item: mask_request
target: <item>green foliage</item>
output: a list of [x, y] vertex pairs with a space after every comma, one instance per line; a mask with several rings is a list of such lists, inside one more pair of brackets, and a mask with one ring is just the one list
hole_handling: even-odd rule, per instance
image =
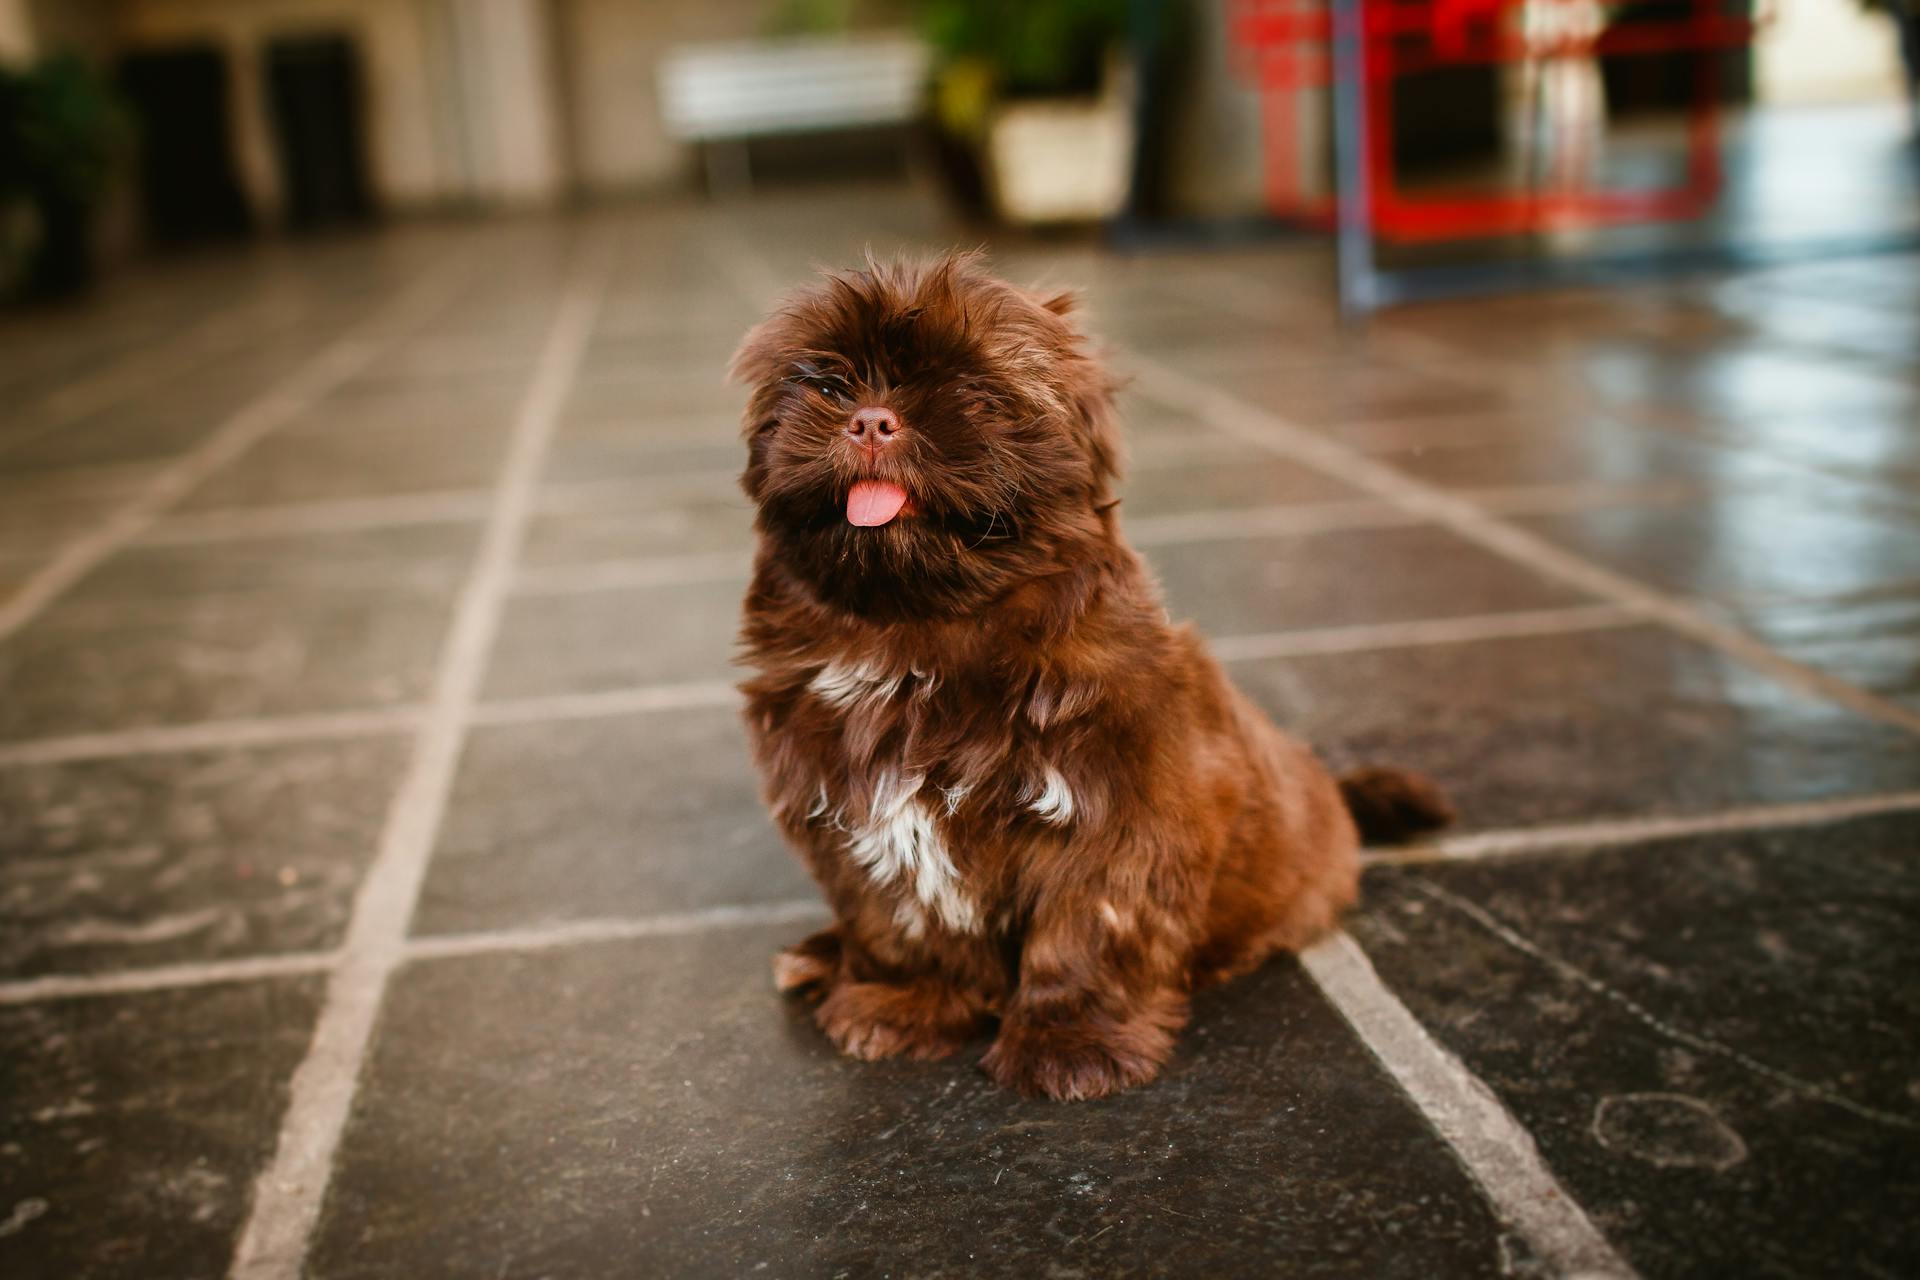
[[83, 205], [98, 201], [111, 179], [115, 159], [128, 131], [127, 118], [104, 80], [76, 55], [55, 55], [22, 70], [0, 67], [0, 194], [15, 196], [33, 194]]
[[923, 34], [946, 64], [977, 60], [993, 67], [1002, 92], [1013, 96], [1091, 92], [1098, 87], [1104, 53], [1126, 37], [1129, 0], [920, 0], [916, 6]]
[[854, 5], [853, 0], [777, 0], [763, 22], [765, 33], [771, 36], [784, 36], [830, 34], [844, 31], [849, 25]]

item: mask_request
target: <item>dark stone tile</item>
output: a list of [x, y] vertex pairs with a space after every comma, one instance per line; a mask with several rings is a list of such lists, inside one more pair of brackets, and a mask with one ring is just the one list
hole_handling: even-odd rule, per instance
[[1277, 361], [1271, 366], [1203, 372], [1208, 382], [1261, 407], [1290, 422], [1307, 426], [1327, 426], [1353, 421], [1497, 411], [1510, 406], [1516, 398], [1500, 386], [1443, 373], [1425, 367], [1397, 364], [1375, 357], [1370, 359], [1300, 363]]
[[201, 988], [0, 1008], [0, 1054], [7, 1063], [0, 1126], [0, 1269], [11, 1280], [98, 1280], [224, 1275], [250, 1202], [253, 1179], [272, 1153], [289, 1077], [305, 1052], [323, 984], [316, 979]]
[[80, 467], [18, 471], [0, 470], [0, 557], [31, 554], [48, 554], [98, 527], [135, 497], [151, 481], [155, 468], [147, 464], [126, 466]]
[[1204, 451], [1219, 446], [1224, 442], [1232, 443], [1243, 458], [1257, 452], [1210, 426], [1190, 413], [1157, 400], [1123, 392], [1119, 395], [1117, 406], [1120, 428], [1130, 452], [1137, 454], [1144, 450], [1159, 450], [1176, 454], [1184, 450]]
[[1543, 579], [1436, 527], [1420, 526], [1208, 541], [1148, 547], [1148, 557], [1163, 579], [1174, 619], [1191, 618], [1210, 635], [1225, 636], [1280, 630], [1548, 608], [1591, 602], [1583, 595]]
[[1500, 1230], [1464, 1173], [1294, 965], [1281, 963], [1199, 1002], [1196, 1024], [1160, 1083], [1107, 1102], [1067, 1106], [1023, 1101], [990, 1085], [971, 1063], [863, 1065], [836, 1058], [798, 1005], [775, 998], [766, 972], [770, 951], [801, 931], [787, 927], [411, 966], [394, 986], [310, 1260], [316, 1278], [410, 1274], [606, 1275], [1091, 1274], [1438, 1276], [1494, 1274], [1501, 1268]]
[[0, 553], [0, 598], [4, 598], [24, 585], [47, 561], [47, 555]]
[[813, 884], [765, 818], [743, 730], [732, 707], [478, 729], [468, 741], [444, 830], [415, 916], [417, 933], [461, 932], [551, 920], [658, 914], [733, 903], [778, 901], [811, 896]]
[[744, 567], [752, 547], [752, 505], [740, 489], [732, 469], [660, 476], [651, 481], [551, 487], [542, 508], [534, 515], [521, 551], [520, 564], [533, 567], [589, 563], [610, 560], [739, 552]]
[[1898, 253], [1851, 259], [1820, 260], [1791, 264], [1754, 273], [1754, 279], [1788, 294], [1824, 298], [1909, 312], [1920, 303], [1920, 254]]
[[0, 740], [159, 724], [389, 705], [418, 700], [427, 693], [453, 596], [461, 583], [475, 532], [468, 525], [364, 533], [315, 535], [190, 546], [133, 548], [113, 557], [22, 631], [0, 642]]
[[1451, 432], [1420, 435], [1411, 430], [1389, 448], [1372, 450], [1381, 461], [1417, 479], [1447, 488], [1470, 488], [1581, 484], [1646, 484], [1668, 482], [1708, 488], [1753, 482], [1755, 469], [1743, 459], [1722, 451], [1589, 416], [1569, 426], [1490, 416], [1472, 424], [1456, 424]]
[[1729, 618], [1785, 655], [1894, 702], [1920, 711], [1920, 584], [1908, 583], [1857, 596], [1727, 609]]
[[1338, 327], [1328, 326], [1316, 331], [1295, 324], [1284, 326], [1268, 322], [1252, 328], [1244, 316], [1197, 299], [1182, 303], [1146, 297], [1147, 309], [1138, 308], [1139, 295], [1100, 299], [1089, 311], [1082, 327], [1095, 335], [1096, 343], [1117, 343], [1179, 366], [1187, 372], [1210, 378], [1221, 372], [1242, 372], [1250, 368], [1273, 368], [1340, 357], [1342, 342]]
[[701, 296], [696, 283], [687, 280], [685, 296], [664, 298], [660, 295], [672, 285], [652, 285], [641, 296], [608, 299], [585, 354], [582, 370], [651, 372], [694, 367], [723, 368], [750, 326], [762, 317], [730, 297]]
[[1884, 506], [1871, 511], [1812, 493], [1749, 491], [1724, 493], [1710, 503], [1686, 509], [1621, 508], [1515, 519], [1517, 523], [1593, 560], [1672, 592], [1720, 598], [1836, 595], [1920, 578], [1920, 519]]
[[657, 298], [649, 311], [610, 304], [585, 352], [580, 370], [582, 383], [683, 376], [698, 379], [710, 386], [722, 385], [732, 357], [750, 327], [761, 317], [738, 307], [698, 312], [682, 321], [666, 314]]
[[1701, 418], [1701, 429], [1714, 438], [1756, 453], [1909, 490], [1920, 484], [1920, 431], [1915, 428], [1912, 410], [1847, 410], [1844, 428], [1836, 428], [1833, 412], [1823, 407], [1797, 412], [1754, 413], [1735, 418]]
[[1347, 485], [1305, 467], [1237, 446], [1238, 457], [1212, 448], [1197, 449], [1190, 460], [1179, 461], [1156, 450], [1156, 465], [1133, 468], [1121, 488], [1124, 514], [1140, 516], [1306, 503], [1359, 500], [1365, 496]]
[[[365, 439], [371, 449], [391, 438], [417, 432], [438, 433], [441, 440], [457, 442], [465, 431], [490, 442], [504, 436], [510, 427], [531, 374], [511, 378], [462, 379], [419, 386], [387, 379], [378, 381], [351, 379], [276, 430], [273, 440], [345, 434], [351, 439]], [[409, 447], [403, 440], [394, 442], [403, 451]]]
[[446, 425], [418, 425], [399, 431], [381, 427], [368, 429], [339, 424], [335, 430], [272, 435], [197, 487], [179, 506], [183, 512], [345, 498], [456, 490], [487, 489], [494, 483], [506, 445], [506, 424], [475, 422]]
[[0, 473], [29, 476], [87, 466], [161, 463], [193, 447], [252, 399], [256, 391], [250, 386], [234, 385], [177, 395], [119, 403], [17, 441], [0, 451]]
[[485, 387], [510, 403], [520, 396], [531, 376], [542, 346], [534, 335], [443, 335], [429, 332], [401, 341], [372, 362], [343, 387], [358, 390], [416, 389], [423, 393], [434, 390], [459, 394]]
[[1509, 862], [1376, 870], [1368, 875], [1368, 904], [1353, 926], [1383, 976], [1424, 1023], [1496, 1092], [1539, 1141], [1547, 1163], [1644, 1276], [1885, 1276], [1913, 1274], [1920, 1254], [1920, 987], [1915, 987], [1920, 917], [1920, 819], [1905, 815], [1813, 829], [1694, 838], [1632, 848]]
[[745, 450], [738, 437], [738, 416], [710, 414], [691, 418], [644, 419], [637, 415], [563, 421], [550, 447], [544, 477], [553, 482], [598, 481], [613, 478], [644, 479], [688, 471], [739, 470], [745, 463]]
[[406, 743], [396, 738], [128, 757], [53, 765], [14, 765], [0, 773], [0, 957], [0, 974], [17, 977], [59, 972], [91, 972], [233, 956], [330, 948], [340, 941], [361, 873], [375, 852], [387, 806], [404, 764]]
[[1283, 724], [1306, 737], [1338, 764], [1387, 763], [1428, 771], [1453, 794], [1467, 828], [1494, 828], [1581, 819], [1714, 810], [1732, 806], [1909, 788], [1920, 773], [1920, 739], [1787, 689], [1717, 652], [1652, 628], [1634, 628], [1231, 664], [1231, 677]]
[[714, 419], [737, 425], [747, 400], [746, 389], [729, 385], [724, 375], [730, 351], [721, 348], [706, 359], [667, 373], [647, 372], [613, 365], [585, 372], [573, 387], [562, 415], [566, 422], [630, 421], [655, 422]]
[[735, 678], [741, 673], [730, 664], [747, 578], [744, 563], [738, 580], [550, 595], [524, 595], [509, 603], [484, 690], [489, 699], [627, 688], [640, 685]]
[[1716, 282], [1699, 288], [1693, 296], [1748, 334], [1765, 340], [1904, 365], [1911, 363], [1913, 351], [1920, 350], [1920, 307], [1912, 296], [1891, 306], [1857, 290], [1828, 298], [1802, 290], [1780, 290], [1755, 277], [1740, 277], [1730, 282]]
[[1920, 418], [1920, 386], [1870, 366], [1770, 343], [1728, 343], [1710, 347], [1677, 348], [1664, 342], [1627, 340], [1596, 344], [1580, 365], [1585, 380], [1604, 397], [1633, 404], [1676, 404], [1738, 422], [1769, 415], [1824, 414], [1828, 421], [1847, 421], [1857, 414], [1895, 414], [1910, 422]]

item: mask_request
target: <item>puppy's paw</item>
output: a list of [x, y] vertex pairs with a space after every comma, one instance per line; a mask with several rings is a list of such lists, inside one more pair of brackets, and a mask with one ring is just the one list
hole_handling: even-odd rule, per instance
[[777, 953], [773, 960], [773, 977], [776, 990], [783, 994], [798, 992], [817, 996], [831, 981], [839, 965], [842, 946], [838, 930], [830, 928], [814, 934], [804, 940]]
[[936, 984], [898, 985], [868, 982], [843, 982], [834, 987], [815, 1011], [815, 1020], [840, 1051], [854, 1058], [871, 1061], [899, 1055], [926, 1061], [947, 1057], [965, 1046], [984, 1027], [984, 1015], [968, 1006], [957, 994]]
[[1172, 1038], [1164, 1029], [1143, 1023], [1095, 1024], [1084, 1022], [1039, 1025], [1009, 1019], [984, 1058], [981, 1065], [997, 1083], [1031, 1097], [1045, 1097], [1059, 1102], [1099, 1099], [1154, 1080], [1171, 1051]]

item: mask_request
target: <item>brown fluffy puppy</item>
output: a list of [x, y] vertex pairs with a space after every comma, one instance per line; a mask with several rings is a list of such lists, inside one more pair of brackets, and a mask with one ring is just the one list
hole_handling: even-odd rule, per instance
[[746, 718], [770, 811], [824, 890], [837, 923], [776, 957], [777, 987], [814, 996], [818, 1024], [841, 1050], [858, 1058], [946, 1056], [999, 1023], [983, 1066], [1001, 1084], [1058, 1099], [1096, 1098], [1152, 1079], [1169, 1055], [1195, 988], [1239, 974], [1324, 932], [1356, 897], [1356, 813], [1370, 838], [1398, 837], [1445, 821], [1445, 801], [1418, 777], [1377, 769], [1336, 784], [1306, 747], [1282, 734], [1233, 689], [1192, 628], [1170, 625], [1156, 583], [1119, 531], [1113, 490], [1121, 459], [1108, 374], [1083, 351], [1066, 296], [1040, 298], [985, 275], [968, 256], [925, 264], [869, 265], [793, 295], [745, 339], [733, 372], [751, 385], [744, 487], [757, 506], [758, 551], [743, 624]]

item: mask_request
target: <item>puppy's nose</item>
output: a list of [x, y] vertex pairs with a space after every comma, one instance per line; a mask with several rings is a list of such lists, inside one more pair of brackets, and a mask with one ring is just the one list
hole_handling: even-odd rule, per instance
[[902, 430], [900, 421], [896, 413], [890, 409], [882, 407], [866, 407], [856, 411], [851, 417], [845, 431], [855, 442], [870, 451], [875, 451], [892, 440]]

